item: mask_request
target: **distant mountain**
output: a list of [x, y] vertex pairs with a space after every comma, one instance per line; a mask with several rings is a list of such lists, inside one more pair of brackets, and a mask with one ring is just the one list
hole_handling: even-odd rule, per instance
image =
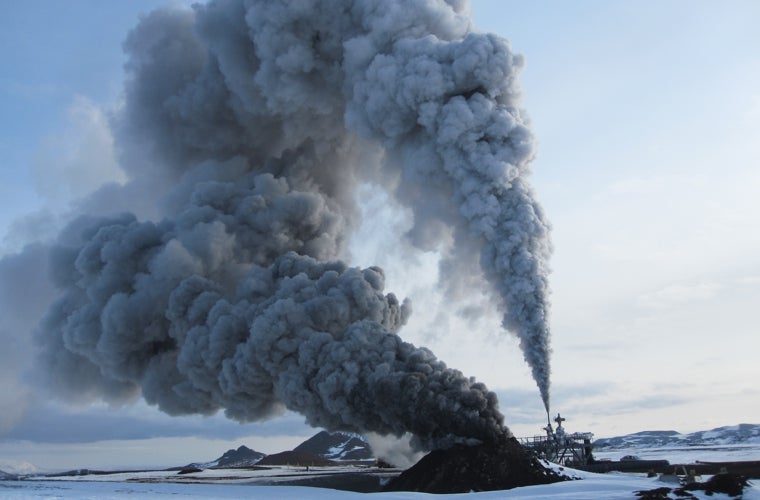
[[253, 450], [243, 445], [236, 449], [231, 449], [226, 452], [220, 457], [214, 461], [202, 463], [191, 463], [183, 468], [220, 468], [243, 467], [253, 466], [266, 456], [266, 454]]
[[707, 431], [700, 431], [688, 434], [682, 434], [674, 430], [662, 431], [645, 431], [617, 437], [596, 439], [594, 443], [594, 448], [600, 450], [626, 448], [650, 448], [733, 445], [742, 444], [760, 444], [760, 424], [738, 424], [740, 425], [720, 427]]
[[237, 450], [229, 450], [222, 455], [217, 461], [217, 467], [246, 466], [254, 465], [267, 455], [266, 454], [253, 450], [243, 445], [241, 445]]
[[0, 470], [0, 480], [4, 481], [13, 480], [17, 480], [18, 478], [17, 474], [13, 474]]
[[25, 475], [40, 472], [38, 468], [32, 464], [28, 462], [4, 459], [0, 459], [0, 470], [5, 472], [6, 474], [17, 475]]
[[179, 470], [242, 467], [249, 467], [255, 465], [332, 465], [336, 462], [347, 461], [374, 461], [374, 456], [370, 446], [362, 436], [354, 434], [339, 432], [332, 433], [321, 431], [292, 450], [270, 455], [253, 450], [243, 445], [236, 449], [230, 449], [214, 461], [201, 463], [197, 462], [175, 468]]
[[293, 452], [305, 452], [320, 456], [333, 461], [374, 460], [373, 451], [367, 442], [362, 436], [354, 434], [339, 432], [331, 433], [322, 431], [317, 434], [295, 448]]

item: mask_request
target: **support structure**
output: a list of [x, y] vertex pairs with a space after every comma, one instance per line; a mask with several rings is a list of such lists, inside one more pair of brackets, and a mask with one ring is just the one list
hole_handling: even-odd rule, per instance
[[566, 420], [559, 413], [554, 420], [558, 425], [555, 431], [549, 422], [545, 428], [546, 436], [536, 436], [525, 438], [518, 438], [521, 444], [533, 451], [540, 457], [554, 463], [570, 466], [583, 466], [594, 462], [592, 451], [593, 434], [589, 432], [567, 434], [561, 424]]

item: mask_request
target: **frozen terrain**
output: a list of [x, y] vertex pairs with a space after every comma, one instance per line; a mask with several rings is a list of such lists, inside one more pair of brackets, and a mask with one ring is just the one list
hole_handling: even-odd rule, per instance
[[594, 443], [594, 456], [598, 459], [618, 460], [625, 455], [634, 455], [646, 460], [667, 460], [674, 464], [685, 464], [703, 462], [754, 461], [760, 460], [760, 424], [740, 424], [738, 425], [721, 427], [710, 430], [684, 434], [674, 431], [645, 431], [618, 437], [597, 439]]
[[706, 445], [702, 446], [678, 447], [653, 447], [649, 448], [635, 447], [625, 447], [603, 450], [593, 450], [594, 458], [601, 459], [619, 460], [622, 456], [633, 455], [646, 460], [657, 460], [664, 459], [674, 463], [694, 463], [699, 461], [712, 462], [745, 461], [751, 461], [760, 460], [760, 445], [733, 445], [713, 446]]
[[[321, 475], [364, 472], [381, 475], [385, 472], [379, 469], [353, 466], [304, 468], [283, 466], [257, 469], [215, 469], [189, 474], [179, 474], [175, 471], [130, 472], [112, 474], [30, 479], [19, 481], [0, 481], [0, 499], [67, 498], [93, 499], [110, 498], [188, 498], [313, 499], [331, 499], [366, 498], [370, 500], [408, 500], [442, 498], [483, 500], [494, 499], [532, 499], [561, 498], [567, 500], [598, 498], [613, 499], [626, 499], [637, 498], [634, 492], [672, 485], [640, 474], [608, 473], [598, 474], [564, 469], [564, 473], [579, 480], [500, 491], [445, 495], [434, 495], [408, 492], [360, 493], [323, 488], [276, 485], [297, 478], [307, 478]], [[690, 463], [699, 460], [709, 460], [760, 459], [760, 446], [744, 447], [727, 448], [721, 455], [705, 448], [685, 450], [678, 455], [657, 453], [653, 450], [630, 449], [643, 458], [666, 458], [672, 462]], [[749, 500], [760, 500], [760, 481], [752, 481], [742, 497]], [[708, 495], [703, 492], [692, 492], [698, 499], [719, 499], [730, 497], [720, 494]], [[615, 460], [625, 450], [607, 451]]]
[[760, 445], [760, 425], [743, 423], [737, 425], [720, 427], [709, 430], [683, 434], [673, 430], [644, 431], [616, 437], [597, 439], [594, 443], [596, 450], [628, 448], [682, 448], [699, 446], [716, 447], [736, 445]]
[[[408, 492], [369, 493], [365, 494], [324, 488], [284, 485], [295, 480], [305, 480], [337, 474], [371, 474], [382, 479], [394, 475], [399, 471], [352, 465], [308, 468], [291, 466], [248, 468], [209, 469], [189, 474], [180, 474], [175, 470], [163, 470], [143, 472], [124, 472], [98, 475], [62, 476], [54, 478], [39, 476], [33, 478], [34, 466], [26, 464], [27, 470], [12, 471], [28, 477], [21, 481], [0, 481], [0, 498], [20, 499], [32, 498], [135, 498], [206, 498], [299, 499], [304, 498], [323, 499], [366, 498], [370, 500], [430, 499], [442, 496]], [[503, 498], [536, 499], [550, 498], [577, 499], [602, 498], [611, 499], [636, 498], [635, 492], [671, 485], [637, 474], [610, 473], [600, 474], [572, 471], [572, 476], [581, 480], [501, 491], [464, 494], [442, 495], [446, 498], [466, 498], [475, 500]], [[727, 461], [760, 460], [760, 444], [720, 444], [693, 446], [684, 445], [646, 446], [659, 444], [620, 440], [621, 447], [607, 447], [594, 451], [596, 458], [617, 460], [626, 455], [636, 455], [643, 459], [666, 459], [673, 463], [694, 463], [700, 461]], [[754, 480], [752, 486], [746, 490], [743, 498], [760, 500], [760, 480]], [[730, 498], [725, 495], [708, 495], [703, 492], [693, 492], [696, 498], [711, 499]]]
[[[287, 486], [263, 486], [241, 482], [229, 482], [219, 475], [216, 484], [186, 484], [155, 482], [135, 482], [144, 475], [135, 474], [131, 477], [110, 478], [100, 477], [98, 481], [82, 480], [0, 481], [0, 497], [9, 499], [46, 498], [111, 499], [130, 498], [203, 498], [298, 499], [343, 499], [364, 497], [370, 500], [408, 500], [439, 498], [464, 498], [476, 500], [501, 499], [533, 499], [560, 498], [568, 500], [597, 498], [614, 499], [627, 499], [636, 498], [635, 491], [650, 490], [666, 485], [657, 479], [629, 474], [596, 474], [577, 472], [580, 480], [537, 486], [518, 488], [511, 490], [463, 494], [441, 495], [401, 492], [363, 494], [330, 489]], [[745, 491], [744, 498], [750, 500], [760, 500], [760, 488], [753, 485]], [[701, 492], [694, 492], [695, 498], [708, 499], [730, 498], [725, 495], [716, 494], [710, 496]], [[227, 470], [228, 474], [236, 472]]]

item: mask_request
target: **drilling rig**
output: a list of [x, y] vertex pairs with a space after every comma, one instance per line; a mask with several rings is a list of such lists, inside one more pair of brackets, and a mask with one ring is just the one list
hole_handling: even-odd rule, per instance
[[569, 466], [584, 466], [595, 462], [592, 453], [593, 446], [592, 442], [593, 432], [567, 433], [562, 425], [565, 419], [558, 413], [554, 420], [557, 425], [556, 430], [552, 426], [549, 415], [547, 413], [547, 426], [543, 428], [545, 435], [540, 435], [524, 438], [519, 438], [520, 443], [534, 452], [540, 457], [554, 463]]

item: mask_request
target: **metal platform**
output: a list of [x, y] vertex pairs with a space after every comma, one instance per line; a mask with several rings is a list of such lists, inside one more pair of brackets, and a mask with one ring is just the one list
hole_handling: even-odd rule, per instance
[[530, 437], [518, 438], [519, 442], [542, 458], [554, 463], [570, 466], [580, 466], [595, 462], [592, 453], [593, 445], [593, 434], [589, 432], [571, 433], [566, 433], [561, 424], [565, 419], [559, 413], [554, 420], [557, 424], [557, 430], [553, 429], [550, 422], [544, 429], [547, 435], [538, 435]]

